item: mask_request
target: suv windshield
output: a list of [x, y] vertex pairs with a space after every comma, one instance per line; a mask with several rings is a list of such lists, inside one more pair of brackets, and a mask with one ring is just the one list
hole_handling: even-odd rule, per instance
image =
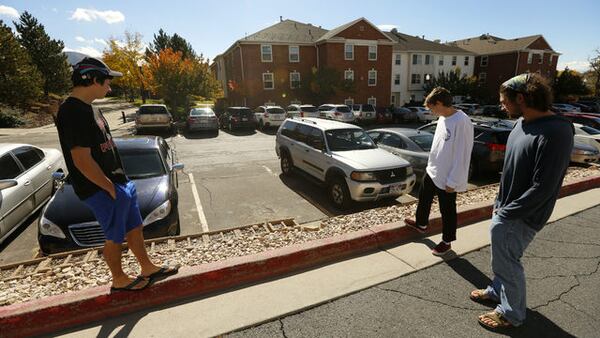
[[191, 110], [190, 116], [213, 116], [214, 114], [214, 112], [209, 108], [195, 108]]
[[283, 114], [286, 112], [283, 109], [279, 108], [267, 108], [267, 112], [271, 114]]
[[433, 140], [433, 135], [429, 134], [421, 134], [423, 135], [410, 136], [409, 139], [410, 139], [415, 143], [422, 149], [425, 151], [430, 151], [431, 149], [432, 144]]
[[168, 114], [166, 107], [162, 106], [142, 106], [141, 108], [140, 106], [139, 113], [142, 114]]
[[338, 112], [347, 113], [351, 112], [350, 108], [347, 106], [338, 106], [337, 109]]
[[318, 112], [318, 109], [316, 107], [312, 106], [301, 106], [301, 110], [305, 112]]
[[130, 179], [137, 179], [155, 177], [165, 175], [165, 169], [159, 152], [155, 149], [130, 149], [132, 150], [119, 151], [125, 173]]
[[369, 104], [365, 105], [364, 104], [362, 111], [367, 112], [373, 112], [375, 111], [373, 106]]
[[368, 149], [373, 149], [377, 147], [369, 136], [361, 129], [338, 129], [334, 130], [328, 130], [325, 132], [330, 151], [346, 151]]

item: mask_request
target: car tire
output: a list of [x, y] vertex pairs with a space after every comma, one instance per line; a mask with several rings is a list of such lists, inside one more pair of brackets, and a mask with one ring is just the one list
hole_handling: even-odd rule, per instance
[[344, 210], [349, 209], [352, 204], [351, 196], [347, 185], [345, 181], [342, 177], [334, 177], [330, 182], [328, 188], [329, 197], [334, 206], [339, 209]]
[[287, 151], [283, 150], [281, 153], [280, 167], [283, 175], [286, 176], [290, 176], [293, 174], [294, 168], [293, 162], [290, 155]]

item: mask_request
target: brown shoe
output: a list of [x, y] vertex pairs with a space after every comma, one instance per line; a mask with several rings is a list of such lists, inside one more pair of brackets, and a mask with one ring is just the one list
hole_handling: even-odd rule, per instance
[[405, 224], [411, 227], [416, 230], [420, 233], [425, 233], [427, 230], [427, 225], [418, 225], [414, 220], [407, 218], [404, 219]]
[[446, 243], [442, 241], [432, 250], [432, 254], [436, 256], [443, 256], [448, 253], [451, 249], [451, 244], [446, 244]]

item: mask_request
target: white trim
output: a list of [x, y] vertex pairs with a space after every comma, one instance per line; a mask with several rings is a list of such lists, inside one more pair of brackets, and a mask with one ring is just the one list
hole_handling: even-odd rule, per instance
[[[377, 61], [378, 51], [377, 45], [369, 45], [368, 48], [368, 60], [371, 61]], [[374, 53], [375, 57], [373, 58], [371, 58], [371, 54], [373, 53], [371, 50], [372, 46], [373, 47], [375, 48]]]
[[438, 66], [444, 66], [444, 55], [439, 55], [438, 64]]
[[452, 56], [451, 66], [457, 66], [457, 58], [459, 58], [455, 55]]
[[[354, 71], [352, 69], [348, 69], [344, 71], [344, 80], [349, 80], [354, 81]], [[351, 74], [351, 78], [348, 77], [348, 74]]]
[[[296, 45], [291, 45], [289, 46], [288, 47], [288, 54], [289, 62], [292, 63], [299, 63], [300, 61], [300, 47]], [[292, 60], [292, 55], [295, 55], [293, 54], [297, 55], [297, 60]], [[292, 48], [297, 48], [297, 53], [292, 53]]]
[[[265, 72], [267, 73], [262, 73], [263, 86], [263, 90], [272, 90], [275, 88], [274, 83], [275, 85], [274, 78], [274, 73], [270, 72]], [[271, 81], [266, 81], [265, 79], [265, 75], [270, 75], [271, 77]], [[272, 87], [270, 88], [268, 88], [265, 86], [267, 82], [271, 82], [272, 83]]]
[[[289, 73], [290, 87], [290, 89], [295, 89], [300, 88], [301, 82], [301, 76], [299, 72], [295, 71]], [[297, 74], [298, 78], [298, 84], [295, 88], [293, 85], [293, 81], [292, 76], [294, 75]]]
[[401, 65], [402, 55], [403, 54], [397, 53], [396, 53], [394, 57], [394, 65]]
[[[368, 71], [368, 86], [373, 87], [373, 86], [377, 86], [377, 70], [373, 69], [372, 69]], [[373, 78], [375, 82], [372, 84], [370, 83], [372, 78], [371, 75], [374, 74], [374, 76]]]
[[276, 106], [276, 103], [271, 101], [267, 101], [269, 102], [265, 102], [264, 106]]
[[295, 104], [300, 105], [302, 104], [301, 101], [300, 101], [296, 99], [291, 101], [290, 100], [290, 105], [294, 105]]
[[376, 107], [377, 99], [373, 96], [371, 96], [371, 97], [367, 99], [367, 104], [370, 104], [374, 106], [375, 107]]
[[[416, 54], [411, 54], [412, 56], [411, 64], [414, 65], [421, 65], [423, 62], [422, 54], [418, 54], [414, 53]], [[414, 62], [416, 61], [416, 63]], [[416, 57], [416, 60], [415, 59]]]
[[[414, 74], [411, 74], [411, 85], [421, 84], [421, 74], [416, 73], [412, 73]], [[418, 81], [415, 81], [416, 80]]]
[[427, 65], [431, 65], [434, 63], [432, 62], [433, 56], [430, 54], [425, 54], [424, 63], [422, 64]]
[[[344, 46], [344, 60], [354, 60], [354, 44], [345, 43]], [[351, 46], [352, 48], [352, 52], [351, 50], [352, 56], [353, 57], [349, 58], [347, 56], [347, 50], [346, 50], [348, 46]]]
[[[344, 104], [349, 106], [352, 110], [352, 105], [354, 105], [354, 99], [350, 97], [348, 97], [348, 98], [344, 100]], [[348, 103], [349, 102], [351, 103]]]
[[400, 85], [401, 81], [401, 74], [397, 73], [395, 73], [394, 76], [394, 85]]
[[464, 56], [464, 58], [463, 65], [465, 66], [469, 66], [470, 60], [470, 56]]
[[[261, 55], [261, 62], [273, 62], [273, 50], [272, 45], [268, 44], [261, 44], [261, 51], [260, 49]], [[270, 56], [270, 60], [266, 60], [264, 57], [264, 56], [269, 54], [269, 53], [264, 53], [263, 50], [264, 47], [269, 47], [270, 51]]]

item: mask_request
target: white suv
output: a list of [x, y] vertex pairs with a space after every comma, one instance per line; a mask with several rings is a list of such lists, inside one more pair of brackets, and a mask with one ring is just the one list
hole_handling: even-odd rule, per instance
[[258, 124], [259, 129], [262, 130], [265, 128], [275, 126], [280, 126], [285, 119], [286, 112], [279, 106], [261, 106], [255, 109], [255, 118]]
[[287, 117], [319, 117], [319, 111], [315, 106], [308, 104], [298, 105], [300, 104], [291, 104], [291, 105], [287, 107]]
[[411, 166], [407, 161], [378, 148], [365, 131], [357, 126], [340, 122], [315, 118], [286, 119], [276, 134], [276, 152], [281, 161], [281, 170], [284, 175], [290, 175], [296, 168], [326, 184], [329, 197], [335, 206], [342, 209], [348, 208], [355, 201], [372, 201], [389, 198], [394, 198], [411, 192], [416, 182], [416, 177]]
[[373, 122], [377, 120], [377, 116], [376, 111], [374, 106], [370, 104], [355, 104], [353, 105], [352, 106], [352, 110], [356, 120], [360, 122]]
[[353, 113], [351, 109], [347, 105], [335, 104], [324, 104], [318, 107], [319, 113], [319, 117], [326, 119], [330, 119], [342, 122], [348, 122], [346, 123], [354, 122], [355, 118]]

